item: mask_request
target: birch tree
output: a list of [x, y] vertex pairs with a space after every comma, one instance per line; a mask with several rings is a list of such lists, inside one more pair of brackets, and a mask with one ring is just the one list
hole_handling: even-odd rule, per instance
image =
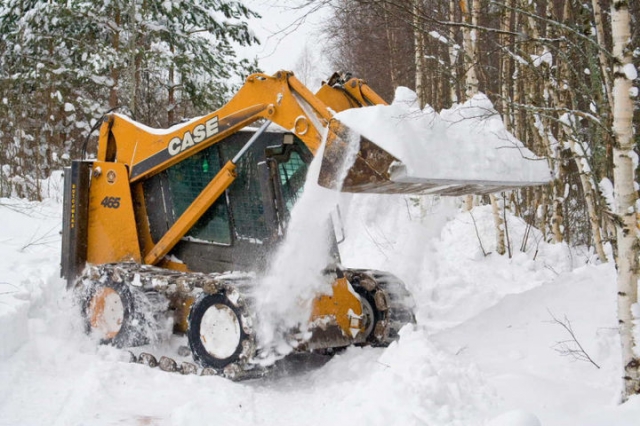
[[420, 17], [422, 13], [422, 0], [413, 0], [413, 22], [414, 44], [415, 53], [414, 57], [415, 63], [415, 89], [418, 99], [420, 108], [424, 108], [426, 99], [423, 78], [426, 69], [425, 56], [425, 41], [424, 32], [421, 26]]
[[[472, 99], [479, 91], [479, 84], [477, 67], [479, 63], [478, 44], [478, 35], [477, 31], [478, 23], [478, 15], [480, 11], [480, 4], [479, 0], [465, 0], [460, 3], [464, 20], [467, 25], [463, 29], [463, 49], [465, 53], [465, 95], [468, 100]], [[504, 226], [504, 221], [500, 213], [502, 207], [495, 194], [490, 194], [490, 198], [496, 231], [496, 252], [502, 255], [506, 253]], [[470, 207], [469, 197], [466, 201], [468, 210]]]
[[632, 98], [636, 90], [632, 83], [638, 76], [632, 61], [632, 53], [630, 49], [631, 33], [631, 23], [627, 0], [617, 0], [612, 3], [611, 12], [614, 65], [613, 100], [613, 129], [615, 137], [614, 148], [614, 187], [617, 210], [617, 237], [618, 259], [617, 263], [618, 273], [617, 281], [619, 330], [621, 343], [623, 372], [623, 401], [632, 395], [640, 393], [640, 359], [636, 353], [636, 343], [634, 337], [634, 320], [633, 309], [638, 303], [638, 258], [640, 251], [636, 205], [637, 197], [635, 186], [635, 166], [638, 157], [634, 151], [633, 122], [633, 105]]

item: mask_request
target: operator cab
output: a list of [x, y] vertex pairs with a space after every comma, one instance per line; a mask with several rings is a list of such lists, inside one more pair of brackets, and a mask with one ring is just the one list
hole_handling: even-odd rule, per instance
[[[313, 157], [303, 142], [291, 133], [279, 131], [265, 131], [236, 164], [237, 178], [226, 191], [187, 233], [168, 255], [184, 262], [190, 270], [204, 272], [220, 272], [236, 270], [262, 270], [266, 265], [267, 258], [283, 235], [292, 208], [303, 189], [309, 164]], [[236, 133], [158, 174], [144, 182], [145, 200], [152, 240], [156, 242], [161, 238], [219, 171], [228, 160], [232, 159], [256, 131], [248, 128]]]

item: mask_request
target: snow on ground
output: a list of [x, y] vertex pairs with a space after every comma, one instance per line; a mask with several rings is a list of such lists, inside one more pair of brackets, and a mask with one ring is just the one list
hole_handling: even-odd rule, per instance
[[[403, 328], [400, 340], [388, 348], [350, 348], [328, 360], [293, 360], [268, 379], [235, 383], [216, 377], [183, 376], [125, 362], [122, 350], [98, 346], [84, 334], [80, 318], [58, 275], [61, 204], [55, 196], [37, 204], [11, 199], [0, 199], [0, 419], [0, 425], [169, 425], [214, 424], [229, 425], [320, 424], [533, 426], [538, 425], [635, 426], [640, 415], [640, 397], [617, 406], [619, 358], [615, 316], [614, 266], [588, 263], [588, 253], [544, 243], [538, 232], [531, 230], [525, 252], [519, 252], [526, 225], [512, 216], [506, 221], [512, 241], [513, 258], [494, 254], [491, 214], [486, 207], [475, 208], [471, 214], [459, 211], [456, 199], [351, 195], [343, 199], [342, 211], [347, 238], [341, 246], [345, 266], [376, 268], [393, 272], [405, 280], [415, 296], [419, 326]], [[601, 368], [560, 356], [553, 346], [568, 338], [560, 326], [552, 323], [552, 314], [562, 321], [566, 316], [585, 349]]]

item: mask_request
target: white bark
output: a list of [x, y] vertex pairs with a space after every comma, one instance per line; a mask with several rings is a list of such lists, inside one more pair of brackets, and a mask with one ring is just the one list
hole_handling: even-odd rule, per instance
[[462, 0], [460, 4], [462, 8], [463, 17], [466, 23], [471, 25], [475, 28], [463, 27], [463, 41], [465, 56], [465, 94], [468, 99], [478, 93], [479, 87], [476, 66], [478, 62], [477, 39], [477, 14], [479, 11], [479, 0]]
[[[480, 4], [479, 0], [464, 0], [459, 3], [462, 8], [463, 17], [466, 23], [471, 24], [473, 28], [463, 27], [463, 49], [465, 53], [465, 62], [464, 66], [465, 72], [465, 94], [468, 100], [479, 92], [479, 84], [477, 76], [477, 65], [479, 61], [477, 42], [477, 20], [480, 9]], [[501, 255], [505, 253], [504, 221], [500, 213], [500, 209], [496, 195], [490, 195], [496, 233], [496, 251]], [[471, 209], [471, 200], [468, 196], [466, 204], [467, 210]]]
[[631, 31], [628, 4], [626, 0], [618, 0], [613, 2], [611, 10], [614, 66], [613, 100], [614, 162], [614, 188], [617, 207], [617, 220], [618, 274], [617, 281], [619, 330], [622, 348], [623, 382], [623, 402], [631, 395], [640, 393], [640, 362], [634, 351], [633, 318], [632, 307], [638, 302], [638, 257], [640, 253], [638, 239], [637, 216], [635, 206], [637, 196], [634, 186], [635, 160], [633, 130], [633, 104], [630, 95], [632, 84], [625, 71], [625, 67], [632, 66], [630, 49]]
[[599, 0], [592, 0], [592, 4], [594, 17], [594, 24], [596, 31], [596, 36], [598, 44], [603, 47], [598, 52], [599, 63], [605, 87], [607, 99], [610, 108], [613, 109], [613, 100], [612, 91], [611, 76], [607, 67], [607, 60], [604, 49], [605, 43], [604, 29], [600, 4]]
[[562, 205], [564, 200], [558, 194], [562, 193], [563, 184], [562, 183], [562, 179], [556, 179], [553, 185], [553, 193], [554, 195], [552, 217], [552, 232], [554, 237], [554, 241], [557, 243], [563, 242], [563, 230], [564, 228], [563, 223], [564, 219]]
[[420, 106], [420, 108], [423, 108], [426, 102], [426, 97], [424, 83], [424, 77], [426, 65], [425, 62], [425, 45], [424, 32], [421, 27], [420, 23], [420, 19], [422, 8], [421, 6], [422, 0], [413, 0], [413, 23], [414, 43], [415, 75], [415, 87]]
[[389, 24], [389, 13], [387, 9], [388, 6], [385, 2], [383, 5], [383, 15], [385, 27], [388, 48], [389, 50], [389, 54], [388, 58], [389, 62], [389, 73], [391, 82], [394, 89], [398, 86], [397, 81], [397, 68], [395, 62], [395, 36]]
[[[448, 52], [449, 54], [450, 68], [451, 70], [450, 99], [452, 103], [457, 103], [458, 101], [456, 86], [457, 86], [457, 63], [459, 51], [459, 47], [454, 42], [456, 39], [456, 31], [455, 26], [451, 26], [449, 32], [449, 37], [451, 41]], [[455, 20], [455, 0], [450, 0], [449, 7], [449, 20], [454, 23]]]
[[[509, 105], [509, 89], [512, 84], [511, 67], [511, 57], [507, 54], [503, 54], [501, 60], [501, 77], [502, 82], [501, 87], [501, 101], [503, 120], [506, 129], [511, 129], [511, 111]], [[511, 31], [511, 9], [513, 6], [513, 0], [509, 0], [506, 4], [510, 7], [504, 9], [501, 21], [501, 28], [505, 33]], [[510, 42], [510, 39], [508, 35], [503, 35], [502, 40], [503, 46], [509, 46]]]
[[136, 36], [137, 32], [136, 17], [136, 7], [135, 2], [131, 2], [129, 11], [130, 27], [130, 41], [129, 46], [130, 52], [130, 80], [131, 78], [130, 87], [130, 92], [131, 90], [129, 108], [133, 118], [136, 118], [136, 95], [137, 89], [136, 72], [137, 74], [136, 65]]
[[491, 194], [490, 197], [494, 222], [496, 229], [496, 252], [501, 255], [504, 255], [506, 251], [505, 241], [504, 222], [500, 209], [500, 204], [495, 194]]
[[595, 197], [595, 185], [593, 175], [589, 169], [584, 167], [585, 154], [583, 150], [578, 148], [575, 139], [568, 134], [571, 150], [575, 158], [576, 165], [578, 169], [587, 207], [589, 220], [593, 236], [594, 245], [597, 254], [601, 262], [605, 264], [608, 260], [604, 251], [600, 227], [600, 220], [596, 210]]

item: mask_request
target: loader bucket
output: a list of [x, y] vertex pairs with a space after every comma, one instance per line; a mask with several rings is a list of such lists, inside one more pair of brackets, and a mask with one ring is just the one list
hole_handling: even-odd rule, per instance
[[[411, 176], [402, 161], [370, 140], [354, 132], [342, 123], [335, 119], [331, 121], [318, 181], [319, 185], [331, 189], [352, 193], [403, 194], [427, 194], [451, 196], [459, 196], [473, 194], [488, 194], [522, 187], [548, 184], [548, 180], [532, 181], [445, 179]], [[349, 144], [353, 142], [354, 134], [359, 140], [359, 148], [355, 160], [346, 173], [341, 171], [345, 157], [349, 155]]]

